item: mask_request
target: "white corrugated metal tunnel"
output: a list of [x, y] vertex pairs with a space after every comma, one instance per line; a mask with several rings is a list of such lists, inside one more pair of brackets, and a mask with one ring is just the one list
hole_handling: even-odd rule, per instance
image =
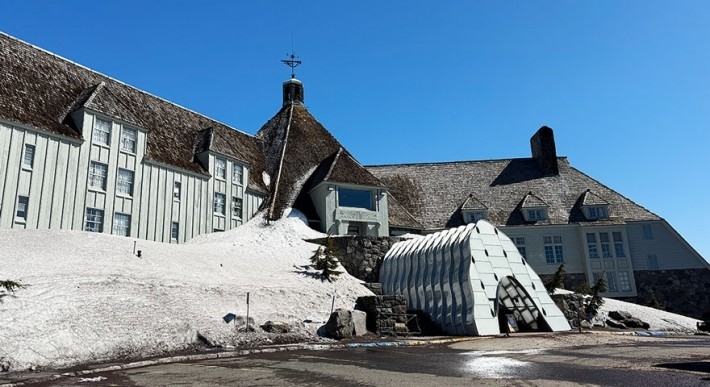
[[445, 333], [453, 335], [493, 335], [507, 332], [506, 323], [515, 330], [562, 331], [571, 329], [566, 318], [547, 293], [539, 277], [520, 254], [513, 242], [502, 232], [488, 222], [482, 220], [473, 224], [443, 231], [423, 237], [396, 243], [385, 256], [380, 271], [380, 280], [385, 294], [402, 295], [407, 299], [408, 309], [424, 311]]

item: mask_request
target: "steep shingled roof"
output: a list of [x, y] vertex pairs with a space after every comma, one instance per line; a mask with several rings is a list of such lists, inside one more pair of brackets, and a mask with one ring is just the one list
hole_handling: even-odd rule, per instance
[[[528, 158], [499, 160], [370, 166], [365, 167], [388, 186], [393, 196], [429, 230], [460, 226], [464, 221], [458, 215], [459, 208], [471, 192], [488, 210], [488, 220], [497, 225], [519, 225], [526, 224], [519, 210], [524, 198], [531, 191], [549, 207], [549, 224], [588, 223], [576, 204], [587, 188], [609, 202], [609, 219], [603, 222], [614, 223], [636, 220], [658, 220], [659, 217], [569, 165], [566, 158], [560, 157], [558, 161], [559, 175], [550, 176], [542, 171], [536, 159]], [[397, 220], [390, 217], [390, 227], [398, 227]]]
[[148, 132], [146, 154], [147, 159], [207, 176], [207, 171], [194, 160], [195, 143], [201, 130], [211, 128], [222, 137], [229, 138], [230, 146], [224, 146], [218, 142], [214, 145], [221, 153], [239, 160], [248, 161], [251, 169], [249, 187], [262, 191], [266, 190], [261, 176], [265, 166], [260, 141], [253, 137], [202, 115], [150, 94], [4, 34], [0, 33], [0, 118], [34, 127], [71, 138], [82, 139], [80, 132], [67, 117], [70, 112], [86, 108], [143, 128]]
[[268, 217], [272, 219], [280, 218], [284, 210], [295, 203], [299, 195], [307, 195], [307, 190], [301, 189], [305, 186], [312, 187], [325, 179], [333, 181], [369, 186], [384, 186], [375, 177], [358, 163], [354, 159], [328, 131], [300, 104], [287, 104], [270, 120], [260, 129], [256, 136], [263, 141], [266, 156], [267, 170], [271, 177], [270, 198]]

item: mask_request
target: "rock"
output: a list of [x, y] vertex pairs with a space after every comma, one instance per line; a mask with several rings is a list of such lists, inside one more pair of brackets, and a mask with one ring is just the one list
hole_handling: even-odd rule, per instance
[[583, 327], [581, 328], [590, 329], [594, 326], [593, 325], [590, 321], [586, 320], [582, 320], [580, 325]]
[[354, 332], [355, 336], [361, 336], [367, 334], [366, 322], [367, 318], [367, 313], [363, 311], [355, 310], [350, 312], [354, 328]]
[[650, 326], [651, 325], [637, 318], [632, 317], [626, 319], [622, 321], [625, 326], [629, 328], [638, 328], [649, 329]]
[[606, 321], [606, 325], [613, 328], [624, 329], [628, 328], [627, 327], [627, 326], [620, 322], [611, 318], [608, 318]]
[[276, 333], [281, 334], [290, 332], [291, 328], [288, 323], [281, 321], [268, 321], [260, 327], [266, 332], [271, 333]]
[[328, 322], [325, 325], [323, 331], [324, 336], [329, 338], [338, 339], [352, 338], [353, 336], [354, 327], [351, 312], [345, 309], [338, 309], [330, 315]]
[[632, 318], [632, 315], [630, 313], [623, 311], [610, 311], [608, 314], [609, 318], [611, 318], [615, 320], [622, 321], [629, 318]]

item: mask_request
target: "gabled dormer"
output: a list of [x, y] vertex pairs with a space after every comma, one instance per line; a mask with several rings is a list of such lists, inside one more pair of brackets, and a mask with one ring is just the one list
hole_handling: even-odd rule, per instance
[[464, 223], [474, 223], [482, 219], [486, 219], [488, 215], [488, 210], [486, 206], [481, 202], [471, 193], [461, 207], [461, 213]]
[[532, 222], [545, 221], [549, 219], [549, 213], [548, 215], [549, 205], [530, 191], [526, 194], [521, 203], [520, 209], [526, 222]]
[[609, 218], [609, 203], [599, 196], [593, 193], [589, 189], [583, 193], [580, 202], [580, 208], [582, 212], [587, 220], [603, 220]]

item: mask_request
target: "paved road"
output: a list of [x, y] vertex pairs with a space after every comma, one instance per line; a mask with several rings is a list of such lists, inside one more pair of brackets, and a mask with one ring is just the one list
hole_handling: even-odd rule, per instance
[[551, 386], [581, 385], [658, 386], [710, 386], [710, 341], [707, 337], [669, 338], [620, 338], [547, 335], [538, 337], [500, 338], [467, 341], [454, 344], [405, 347], [362, 348], [343, 350], [281, 352], [187, 363], [168, 364], [86, 376], [95, 379], [66, 378], [45, 385], [194, 386], [402, 386], [538, 385]]

